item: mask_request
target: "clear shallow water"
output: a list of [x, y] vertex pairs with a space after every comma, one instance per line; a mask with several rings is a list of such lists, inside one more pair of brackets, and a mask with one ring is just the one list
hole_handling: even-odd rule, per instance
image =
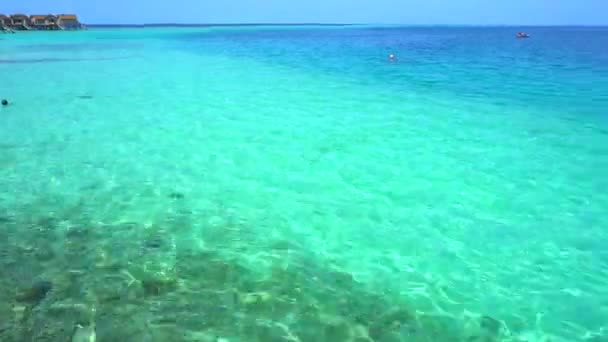
[[[76, 324], [95, 324], [98, 340], [268, 341], [281, 340], [322, 341], [579, 341], [605, 338], [608, 313], [607, 187], [608, 151], [608, 30], [604, 28], [526, 28], [532, 39], [514, 39], [519, 28], [222, 27], [94, 30], [82, 32], [26, 33], [0, 36], [0, 96], [13, 102], [0, 110], [0, 236], [3, 242], [0, 290], [3, 340], [66, 340]], [[48, 293], [35, 286], [43, 280], [53, 285]], [[396, 53], [398, 62], [387, 62], [387, 54]]]

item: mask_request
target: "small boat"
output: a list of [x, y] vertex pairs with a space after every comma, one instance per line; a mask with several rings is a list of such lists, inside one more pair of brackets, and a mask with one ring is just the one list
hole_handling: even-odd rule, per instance
[[523, 32], [518, 32], [516, 36], [518, 38], [528, 38], [530, 37], [527, 33]]

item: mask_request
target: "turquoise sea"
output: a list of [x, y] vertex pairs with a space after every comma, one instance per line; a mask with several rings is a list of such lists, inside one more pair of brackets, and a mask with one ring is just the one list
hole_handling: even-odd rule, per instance
[[[219, 26], [166, 28], [96, 28], [75, 32], [22, 32], [0, 35], [0, 96], [11, 103], [0, 108], [0, 341], [16, 341], [109, 341], [291, 342], [502, 341], [523, 342], [608, 341], [608, 27], [473, 27], [303, 26]], [[531, 39], [515, 39], [517, 31], [529, 32]]]

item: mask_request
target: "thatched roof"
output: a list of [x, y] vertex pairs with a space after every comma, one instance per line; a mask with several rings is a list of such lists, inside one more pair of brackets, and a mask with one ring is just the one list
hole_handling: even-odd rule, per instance
[[58, 17], [56, 16], [51, 14], [48, 14], [44, 15], [31, 15], [30, 18], [33, 19], [43, 20], [46, 19], [55, 19]]
[[78, 20], [76, 15], [72, 14], [59, 14], [57, 17], [62, 20]]

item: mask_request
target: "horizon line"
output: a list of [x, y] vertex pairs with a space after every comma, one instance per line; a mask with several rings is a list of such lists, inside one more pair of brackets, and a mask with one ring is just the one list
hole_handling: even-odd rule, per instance
[[144, 23], [140, 24], [132, 23], [127, 24], [109, 23], [84, 23], [89, 27], [139, 27], [154, 26], [158, 27], [163, 26], [207, 27], [216, 26], [411, 26], [445, 26], [492, 27], [607, 27], [608, 24], [443, 24], [439, 23], [431, 24], [417, 24], [395, 23], [326, 23], [304, 22], [301, 23], [261, 22], [225, 23]]

